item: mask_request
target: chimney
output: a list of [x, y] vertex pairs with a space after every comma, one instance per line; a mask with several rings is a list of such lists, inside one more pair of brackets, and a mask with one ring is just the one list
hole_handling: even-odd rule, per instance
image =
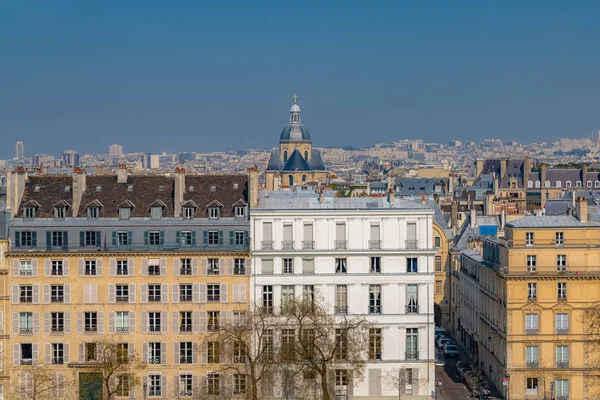
[[119, 164], [117, 171], [117, 182], [120, 183], [127, 183], [128, 173], [126, 164]]
[[477, 224], [476, 223], [476, 217], [477, 215], [475, 209], [471, 209], [470, 207], [470, 224], [471, 228], [475, 228]]
[[452, 196], [453, 196], [454, 180], [454, 174], [449, 174], [448, 183], [448, 191], [447, 195]]
[[182, 210], [182, 205], [184, 201], [184, 195], [186, 186], [185, 183], [185, 169], [181, 167], [177, 167], [175, 170], [174, 179], [174, 217], [180, 217]]
[[493, 186], [494, 194], [497, 196], [499, 196], [499, 179], [495, 176], [494, 175], [493, 182]]
[[506, 160], [505, 158], [500, 160], [500, 177], [501, 179], [505, 177], [507, 168], [507, 158]]
[[479, 176], [483, 170], [484, 160], [479, 158], [477, 160], [476, 158], [475, 167], [476, 169], [475, 174], [475, 178]]
[[577, 218], [578, 218], [580, 222], [587, 222], [588, 220], [588, 208], [587, 199], [584, 197], [577, 197], [576, 206], [576, 210]]
[[540, 172], [541, 170], [540, 177], [541, 181], [540, 183], [542, 188], [546, 186], [545, 185], [547, 174], [547, 165], [544, 163], [542, 163], [540, 167]]
[[425, 206], [426, 204], [426, 202], [425, 195], [421, 195], [421, 205]]
[[452, 227], [456, 227], [457, 226], [458, 214], [458, 203], [453, 201], [451, 207], [451, 219]]
[[583, 187], [587, 187], [587, 179], [588, 165], [586, 164], [583, 165], [582, 176], [582, 185]]
[[280, 189], [280, 175], [278, 174], [274, 174], [273, 177], [273, 191], [279, 191]]
[[500, 218], [500, 224], [501, 230], [504, 230], [505, 225], [506, 221], [506, 217], [504, 207], [502, 207]]
[[529, 155], [528, 155], [524, 157], [523, 168], [523, 182], [527, 182], [529, 180], [529, 176], [531, 172], [532, 165], [531, 164], [531, 159]]
[[319, 193], [319, 203], [323, 203], [324, 202], [324, 198], [323, 189], [321, 189]]
[[259, 174], [258, 169], [255, 165], [255, 167], [248, 168], [249, 180], [249, 207], [255, 207], [258, 205], [259, 193]]
[[86, 189], [86, 171], [79, 167], [74, 167], [72, 175], [72, 216], [75, 217], [78, 215], [78, 212], [81, 205], [81, 200]]
[[395, 194], [393, 188], [388, 188], [388, 201], [390, 204], [391, 205], [395, 203], [396, 197], [395, 199]]
[[21, 167], [18, 167], [7, 175], [7, 208], [6, 212], [9, 213], [11, 220], [18, 211], [23, 195], [26, 181], [28, 180], [28, 174], [25, 168]]

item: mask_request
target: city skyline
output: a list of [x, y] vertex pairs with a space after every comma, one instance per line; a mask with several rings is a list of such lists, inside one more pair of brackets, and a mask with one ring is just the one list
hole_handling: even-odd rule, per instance
[[[507, 3], [457, 9], [451, 5], [428, 9], [424, 6], [407, 7], [383, 2], [377, 8], [348, 3], [343, 8], [317, 3], [228, 7], [191, 5], [167, 8], [156, 2], [146, 2], [144, 7], [80, 5], [56, 7], [41, 3], [3, 4], [0, 14], [0, 48], [5, 56], [0, 69], [4, 89], [0, 101], [4, 133], [28, 143], [28, 153], [60, 153], [65, 147], [88, 153], [115, 143], [144, 152], [175, 152], [188, 147], [200, 152], [253, 148], [269, 148], [285, 121], [292, 94], [297, 93], [307, 127], [318, 137], [315, 147], [350, 146], [364, 147], [369, 141], [386, 143], [404, 137], [444, 143], [451, 139], [467, 141], [482, 137], [515, 138], [527, 142], [588, 135], [599, 126], [595, 110], [598, 56], [590, 51], [600, 30], [593, 17], [599, 5], [591, 2], [574, 6], [547, 1], [542, 9], [535, 4]], [[52, 142], [42, 145], [42, 137], [53, 137]]]

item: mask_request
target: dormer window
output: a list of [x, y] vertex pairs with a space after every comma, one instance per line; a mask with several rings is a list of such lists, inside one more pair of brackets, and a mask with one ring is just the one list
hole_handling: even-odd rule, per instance
[[99, 208], [97, 207], [87, 207], [87, 217], [91, 219], [97, 219], [99, 216]]
[[233, 189], [238, 189], [239, 185], [238, 187], [238, 183], [234, 183], [233, 185]]
[[154, 219], [160, 219], [162, 218], [163, 208], [160, 206], [155, 206], [151, 207], [151, 218]]
[[535, 188], [540, 188], [540, 181], [535, 181]]
[[58, 206], [54, 208], [54, 213], [55, 219], [64, 219], [66, 215], [66, 207], [62, 206]]
[[592, 187], [592, 181], [587, 181], [587, 187], [590, 188]]
[[119, 207], [119, 218], [125, 220], [130, 218], [130, 213], [131, 209], [128, 207]]
[[183, 210], [183, 215], [185, 219], [193, 219], [194, 217], [194, 208], [192, 207], [184, 207]]
[[241, 206], [236, 206], [235, 209], [235, 216], [238, 217], [244, 217], [245, 215], [245, 207]]
[[220, 214], [220, 208], [218, 207], [214, 207], [214, 206], [208, 208], [209, 214], [209, 218], [214, 219], [219, 218]]
[[215, 192], [216, 190], [216, 186], [211, 186], [211, 192]]
[[30, 219], [31, 219], [35, 218], [36, 211], [35, 207], [27, 207], [23, 209], [23, 218]]
[[576, 183], [576, 187], [581, 187], [582, 186], [582, 182], [581, 181], [577, 181]]

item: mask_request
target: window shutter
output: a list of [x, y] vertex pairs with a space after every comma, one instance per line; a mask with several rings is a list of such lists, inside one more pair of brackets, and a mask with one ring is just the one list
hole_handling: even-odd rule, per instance
[[179, 333], [179, 312], [175, 311], [173, 311], [172, 314], [172, 333]]
[[200, 284], [196, 283], [195, 282], [192, 286], [192, 299], [194, 303], [196, 303], [200, 302]]
[[20, 247], [21, 232], [19, 231], [15, 231], [15, 247]]
[[49, 251], [51, 248], [52, 242], [51, 235], [51, 231], [46, 231], [46, 247]]
[[203, 242], [204, 246], [207, 246], [208, 244], [208, 231], [203, 231]]
[[223, 243], [223, 231], [219, 230], [221, 231], [218, 231], [218, 241], [219, 245], [222, 245]]
[[64, 343], [63, 348], [63, 356], [65, 364], [70, 362], [70, 344], [68, 343]]
[[192, 363], [196, 365], [198, 364], [198, 344], [197, 342], [193, 342], [192, 347]]
[[192, 378], [192, 397], [195, 399], [200, 397], [199, 378], [199, 376], [197, 375], [193, 375]]
[[64, 328], [65, 334], [70, 334], [71, 332], [71, 312], [65, 312], [64, 315]]
[[232, 286], [232, 302], [239, 302], [239, 284], [234, 283]]
[[12, 304], [19, 304], [19, 285], [13, 284], [12, 287]]
[[127, 244], [128, 246], [132, 246], [133, 243], [132, 238], [132, 231], [128, 231], [127, 234]]
[[96, 264], [96, 275], [98, 276], [102, 276], [103, 274], [103, 260], [101, 259], [97, 259]]
[[201, 263], [201, 274], [203, 275], [207, 275], [208, 261], [206, 258], [202, 258]]
[[66, 304], [70, 304], [71, 302], [71, 284], [65, 284], [64, 287], [64, 300]]
[[147, 303], [148, 301], [148, 288], [147, 284], [140, 284], [140, 302], [143, 303]]
[[38, 262], [35, 258], [33, 261], [32, 259], [32, 276], [37, 277], [38, 275]]
[[20, 344], [14, 344], [13, 347], [13, 365], [15, 366], [19, 366], [21, 357], [20, 354]]
[[63, 259], [63, 276], [69, 276], [69, 259]]
[[192, 246], [196, 246], [196, 231], [191, 231], [191, 241]]
[[206, 316], [206, 311], [200, 311], [199, 313], [198, 311], [199, 317], [199, 332], [206, 332], [207, 327]]
[[[4, 312], [0, 312], [0, 331], [3, 331], [4, 329]], [[2, 367], [2, 365], [1, 360], [0, 362], [0, 371]], [[1, 351], [1, 347], [0, 350], [0, 354], [2, 354]]]
[[159, 234], [159, 243], [160, 245], [164, 245], [164, 231], [160, 231]]
[[235, 233], [234, 231], [230, 231], [229, 234], [229, 239], [230, 245], [234, 245], [234, 239]]
[[166, 375], [162, 375], [161, 378], [161, 388], [162, 398], [166, 399], [167, 397], [168, 399], [168, 384], [167, 380], [168, 380]]
[[19, 334], [19, 313], [17, 312], [13, 312], [12, 315], [12, 333], [15, 335]]
[[164, 311], [165, 312], [161, 312], [161, 333], [166, 334], [164, 333], [168, 333], [168, 312]]
[[225, 259], [223, 258], [219, 258], [218, 262], [219, 264], [219, 275], [224, 275], [226, 274], [225, 263]]
[[160, 275], [162, 276], [166, 276], [166, 260], [165, 258], [161, 258], [160, 261]]
[[95, 234], [95, 246], [100, 247], [101, 247], [101, 233], [100, 231], [96, 231]]
[[44, 275], [47, 276], [51, 276], [51, 261], [47, 259], [45, 260], [44, 261]]
[[44, 284], [43, 287], [43, 303], [45, 304], [49, 304], [50, 302], [50, 285], [46, 284]]
[[111, 303], [115, 303], [115, 284], [109, 284], [108, 287], [108, 302]]
[[40, 292], [39, 294], [40, 289], [40, 285], [38, 284], [34, 285], [33, 286], [33, 304], [39, 304], [40, 302]]
[[178, 245], [181, 244], [181, 231], [176, 231], [176, 242]]
[[32, 231], [31, 233], [32, 239], [32, 247], [37, 247], [37, 233], [36, 231]]
[[112, 244], [113, 246], [117, 246], [117, 231], [113, 231], [112, 234]]
[[227, 261], [228, 268], [227, 273], [229, 275], [233, 275], [234, 263], [234, 259], [232, 258], [228, 258]]
[[178, 303], [179, 301], [179, 284], [173, 284], [172, 287], [172, 302], [174, 303]]
[[85, 358], [85, 352], [84, 343], [79, 343], [78, 349], [79, 355], [79, 362], [82, 363], [84, 362]]
[[192, 312], [192, 329], [194, 333], [198, 333], [200, 330], [200, 313], [199, 311], [196, 311]]
[[[148, 343], [144, 342], [142, 347], [143, 351], [142, 352], [142, 362], [146, 364], [148, 363]], [[146, 381], [147, 377], [143, 377], [144, 381]]]
[[80, 233], [79, 237], [80, 241], [80, 247], [85, 247], [85, 232], [83, 231], [78, 232]]
[[112, 276], [116, 276], [116, 269], [117, 263], [116, 259], [112, 258], [110, 260], [110, 268], [109, 275]]
[[173, 345], [173, 364], [175, 365], [179, 365], [180, 363], [180, 356], [179, 358], [180, 352], [180, 343], [178, 342], [174, 342]]
[[144, 231], [144, 245], [149, 245], [149, 231]]
[[228, 287], [227, 283], [221, 283], [220, 286], [220, 302], [225, 303], [229, 302], [228, 301], [228, 296], [227, 289]]
[[128, 289], [128, 294], [129, 300], [128, 298], [129, 303], [135, 303], [136, 301], [136, 285], [134, 284], [129, 284]]
[[161, 365], [166, 365], [167, 363], [167, 351], [166, 344], [165, 342], [161, 342]]
[[18, 277], [20, 274], [20, 265], [19, 260], [14, 260], [13, 265], [13, 275], [14, 277]]
[[146, 258], [145, 257], [142, 261], [142, 276], [147, 276], [148, 274], [148, 259]]
[[201, 363], [203, 364], [207, 364], [207, 352], [208, 354], [207, 347], [207, 343], [205, 342], [202, 343], [201, 358]]
[[207, 287], [205, 283], [200, 283], [199, 286], [199, 300], [201, 303], [205, 303], [207, 300]]
[[198, 274], [198, 260], [197, 258], [193, 258], [192, 261], [192, 274], [193, 276], [197, 276]]
[[181, 261], [179, 258], [175, 258], [173, 261], [173, 270], [174, 276], [180, 276]]
[[77, 332], [78, 334], [82, 334], [83, 332], [83, 314], [82, 312], [78, 312], [77, 315]]
[[143, 333], [147, 333], [148, 325], [148, 313], [144, 311], [142, 311], [141, 314], [141, 321], [140, 332]]
[[40, 313], [38, 312], [34, 312], [33, 315], [33, 334], [39, 334], [40, 332]]
[[179, 393], [180, 383], [178, 374], [177, 374], [173, 376], [173, 382], [174, 386], [173, 391], [173, 398], [177, 398], [180, 396]]
[[98, 333], [103, 334], [105, 329], [104, 326], [104, 312], [98, 312], [97, 315], [97, 321], [98, 329]]
[[38, 365], [39, 363], [39, 352], [38, 345], [37, 343], [33, 343], [32, 346], [32, 364], [34, 365]]
[[68, 231], [63, 231], [63, 248], [64, 250], [68, 249], [68, 243], [69, 245], [68, 236]]
[[136, 312], [134, 311], [129, 311], [128, 315], [129, 323], [129, 333], [131, 334], [136, 332]]
[[79, 259], [78, 262], [78, 275], [80, 276], [84, 276], [84, 261], [83, 259]]
[[115, 312], [109, 312], [109, 333], [115, 333]]
[[161, 303], [168, 303], [168, 286], [170, 286], [166, 283], [162, 283], [161, 286]]

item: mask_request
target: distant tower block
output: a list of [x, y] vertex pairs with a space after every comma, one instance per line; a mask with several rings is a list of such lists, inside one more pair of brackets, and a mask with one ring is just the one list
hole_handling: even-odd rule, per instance
[[113, 144], [109, 146], [109, 155], [119, 157], [123, 155], [123, 149], [122, 145], [117, 144]]
[[15, 151], [15, 158], [19, 160], [25, 159], [24, 158], [24, 144], [22, 141], [18, 141], [16, 142]]
[[600, 144], [600, 130], [598, 130], [592, 133], [592, 139], [595, 143], [596, 144]]

